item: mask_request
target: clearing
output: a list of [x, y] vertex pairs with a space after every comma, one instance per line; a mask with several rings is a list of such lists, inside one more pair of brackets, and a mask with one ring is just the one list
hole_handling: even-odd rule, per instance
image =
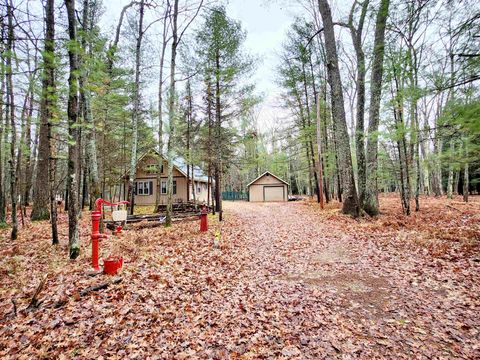
[[[441, 199], [422, 199], [422, 211], [409, 217], [401, 215], [397, 197], [387, 196], [381, 199], [383, 214], [375, 219], [354, 220], [339, 213], [338, 204], [331, 204], [322, 212], [311, 202], [279, 203], [225, 202], [225, 222], [221, 226], [210, 216], [210, 232], [199, 234], [198, 221], [179, 223], [170, 229], [152, 228], [125, 231], [120, 237], [101, 242], [102, 256], [112, 252], [123, 254], [125, 261], [121, 283], [81, 296], [81, 290], [109, 279], [106, 275], [88, 276], [90, 253], [88, 212], [82, 218], [82, 256], [74, 262], [67, 260], [66, 243], [54, 248], [48, 242], [48, 223], [27, 223], [16, 244], [7, 240], [8, 229], [0, 231], [0, 322], [0, 357], [13, 358], [79, 356], [83, 358], [114, 357], [144, 358], [148, 354], [154, 357], [183, 358], [338, 358], [361, 357], [432, 358], [479, 358], [480, 264], [479, 250], [480, 228], [480, 198], [473, 198], [469, 204]], [[25, 311], [36, 288], [46, 273], [48, 275], [38, 309]], [[60, 213], [62, 239], [66, 238], [66, 214]]]

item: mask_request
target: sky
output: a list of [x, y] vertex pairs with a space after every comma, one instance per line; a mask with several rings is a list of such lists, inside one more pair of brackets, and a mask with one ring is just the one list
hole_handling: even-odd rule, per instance
[[247, 38], [245, 43], [245, 47], [253, 56], [259, 56], [261, 60], [258, 65], [255, 73], [254, 80], [258, 91], [262, 93], [265, 97], [258, 116], [259, 125], [263, 127], [273, 127], [280, 116], [285, 114], [278, 107], [279, 103], [277, 99], [280, 93], [279, 87], [275, 82], [277, 67], [279, 62], [278, 57], [288, 29], [294, 20], [294, 14], [291, 9], [281, 5], [277, 2], [262, 0], [231, 0], [227, 7], [227, 13], [231, 17], [241, 21], [243, 27], [247, 32]]
[[[252, 78], [258, 93], [263, 95], [264, 100], [259, 108], [258, 117], [258, 126], [264, 129], [274, 127], [278, 117], [285, 115], [278, 107], [279, 102], [275, 99], [280, 95], [280, 90], [275, 82], [278, 59], [277, 55], [280, 51], [282, 43], [285, 39], [287, 30], [294, 20], [294, 13], [291, 6], [286, 7], [282, 5], [282, 1], [256, 0], [229, 0], [226, 7], [228, 16], [241, 22], [242, 28], [247, 31], [247, 37], [244, 46], [246, 51], [251, 55], [259, 59], [255, 73]], [[104, 0], [105, 13], [102, 19], [102, 23], [107, 28], [112, 28], [116, 25], [122, 7], [131, 0]], [[197, 23], [202, 22], [199, 18]]]

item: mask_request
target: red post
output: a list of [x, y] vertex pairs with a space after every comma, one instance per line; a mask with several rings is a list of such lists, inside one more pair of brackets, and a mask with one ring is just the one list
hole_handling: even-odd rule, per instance
[[201, 232], [205, 232], [208, 231], [208, 220], [207, 216], [208, 214], [206, 206], [203, 206], [201, 211], [200, 218], [200, 230]]
[[101, 211], [92, 211], [91, 217], [92, 221], [92, 232], [91, 236], [92, 244], [92, 265], [94, 270], [97, 271], [100, 269], [99, 266], [99, 238], [100, 238], [102, 234], [100, 234], [99, 229], [101, 215]]

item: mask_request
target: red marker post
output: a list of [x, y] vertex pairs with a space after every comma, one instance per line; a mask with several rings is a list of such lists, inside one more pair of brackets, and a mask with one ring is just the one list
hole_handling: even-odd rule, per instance
[[200, 218], [200, 231], [202, 232], [204, 232], [208, 231], [208, 216], [207, 218], [208, 212], [206, 206], [203, 206], [201, 211]]

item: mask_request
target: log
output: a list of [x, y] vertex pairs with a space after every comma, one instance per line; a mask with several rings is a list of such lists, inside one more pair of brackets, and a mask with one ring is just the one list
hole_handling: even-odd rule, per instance
[[[162, 222], [140, 222], [132, 225], [134, 229], [138, 229], [151, 228], [160, 226], [164, 225], [164, 221], [160, 221]], [[191, 221], [198, 220], [199, 216], [199, 215], [195, 214], [197, 215], [190, 215], [172, 218], [172, 222], [187, 221]]]
[[12, 298], [11, 301], [13, 305], [13, 313], [16, 318], [17, 315], [17, 305], [15, 299]]
[[[142, 215], [140, 216], [135, 216], [129, 217], [126, 226], [140, 223], [144, 222], [153, 223], [148, 226], [154, 227], [164, 224], [165, 218], [157, 215]], [[174, 214], [172, 221], [179, 221], [192, 218], [192, 219], [200, 217], [200, 212], [186, 212], [184, 213], [178, 213]], [[111, 219], [103, 222], [107, 224], [107, 228], [113, 229], [114, 223]], [[123, 228], [126, 229], [125, 225]]]
[[44, 276], [44, 277], [40, 283], [37, 287], [35, 292], [26, 310], [30, 310], [39, 307], [40, 303], [38, 300], [38, 297], [44, 286], [48, 276], [48, 274]]
[[80, 296], [82, 297], [88, 295], [90, 292], [102, 290], [108, 288], [110, 285], [119, 283], [123, 280], [120, 276], [109, 281], [95, 285], [88, 287], [80, 292]]
[[53, 304], [53, 308], [57, 309], [61, 307], [67, 303], [69, 301], [66, 299], [62, 299], [58, 301]]
[[452, 209], [457, 211], [463, 214], [465, 213], [465, 212], [450, 205], [446, 204], [445, 206]]

